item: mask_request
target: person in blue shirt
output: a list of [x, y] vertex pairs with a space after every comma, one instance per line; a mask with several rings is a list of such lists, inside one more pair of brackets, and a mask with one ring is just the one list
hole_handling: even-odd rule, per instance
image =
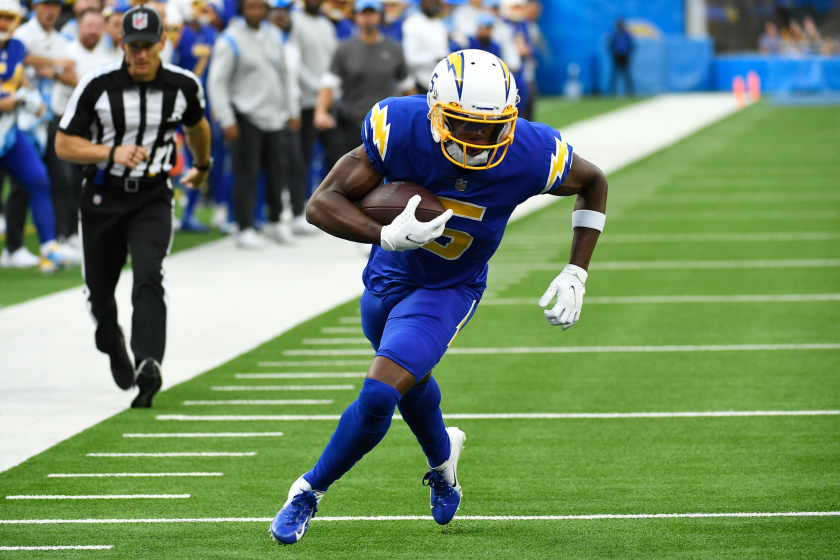
[[402, 27], [405, 17], [406, 4], [405, 0], [387, 0], [382, 2], [384, 7], [383, 22], [381, 26], [381, 31], [384, 36], [398, 43], [402, 43], [403, 35]]
[[630, 68], [630, 61], [633, 49], [633, 41], [631, 35], [627, 30], [623, 18], [616, 21], [616, 28], [609, 39], [609, 47], [613, 62], [613, 70], [611, 80], [611, 90], [613, 94], [617, 94], [617, 90], [619, 75], [623, 78], [628, 95], [633, 96], [634, 92], [633, 83]]
[[[362, 330], [376, 352], [358, 398], [342, 415], [335, 432], [315, 466], [292, 484], [287, 500], [269, 528], [274, 540], [292, 545], [304, 535], [326, 490], [384, 438], [396, 408], [419, 442], [430, 468], [423, 480], [430, 488], [431, 514], [440, 525], [450, 522], [458, 508], [462, 496], [457, 466], [466, 436], [459, 428], [445, 426], [440, 409], [441, 393], [431, 372], [475, 312], [486, 286], [488, 262], [500, 244], [508, 221], [516, 206], [536, 195], [578, 196], [571, 222], [574, 230], [570, 261], [538, 301], [543, 309], [557, 296], [555, 308], [543, 310], [548, 323], [568, 329], [579, 319], [589, 263], [605, 219], [607, 182], [601, 170], [575, 153], [559, 132], [546, 125], [517, 119], [517, 85], [506, 64], [493, 54], [478, 50], [464, 50], [450, 54], [435, 67], [425, 96], [389, 98], [374, 105], [363, 122], [360, 146], [343, 157], [314, 193], [307, 208], [307, 220], [336, 237], [374, 245], [363, 277], [365, 288], [361, 301]], [[447, 210], [431, 222], [419, 222], [414, 214], [421, 197], [412, 197], [404, 211], [384, 227], [353, 205], [383, 182], [411, 181], [423, 186], [437, 197]]]
[[[198, 77], [206, 91], [206, 81], [212, 50], [219, 33], [210, 23], [209, 8], [205, 0], [195, 0], [188, 4], [182, 15], [184, 22], [182, 26], [167, 30], [174, 47], [171, 63], [190, 71]], [[223, 164], [226, 156], [221, 127], [211, 119], [209, 100], [206, 104], [205, 115], [211, 124], [211, 154], [214, 161], [220, 163], [211, 168], [208, 182], [215, 202], [230, 209], [232, 205], [232, 177]], [[181, 220], [180, 230], [185, 232], [206, 233], [209, 229], [195, 217], [195, 211], [201, 197], [201, 191], [194, 189], [186, 189], [185, 193], [187, 201]], [[192, 166], [192, 157], [189, 150], [184, 150], [187, 170]]]
[[[23, 43], [11, 37], [20, 20], [20, 0], [0, 0], [0, 169], [26, 190], [33, 220], [39, 236], [41, 257], [39, 267], [42, 272], [51, 273], [59, 268], [72, 266], [79, 263], [79, 256], [68, 247], [59, 246], [55, 239], [55, 221], [47, 170], [39, 153], [28, 136], [17, 128], [18, 107], [23, 106], [31, 113], [42, 116], [46, 108], [37, 90], [29, 88], [24, 73], [24, 61], [26, 49]], [[21, 245], [17, 247], [7, 244], [0, 258], [0, 265], [15, 267], [32, 258], [27, 249]]]
[[469, 48], [483, 50], [492, 54], [497, 57], [501, 57], [501, 48], [499, 44], [492, 40], [492, 36], [494, 23], [494, 19], [490, 14], [481, 13], [476, 20], [477, 30], [475, 36], [468, 37], [469, 43]]

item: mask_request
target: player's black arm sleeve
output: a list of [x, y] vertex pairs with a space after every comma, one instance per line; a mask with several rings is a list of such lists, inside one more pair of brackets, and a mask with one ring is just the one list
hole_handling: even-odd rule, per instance
[[[595, 165], [575, 154], [572, 166], [563, 184], [550, 193], [556, 196], [566, 196], [577, 195], [575, 210], [590, 210], [606, 214], [606, 207], [608, 188], [607, 180], [603, 172]], [[569, 263], [587, 270], [599, 236], [600, 232], [592, 228], [576, 227], [574, 233]]]
[[362, 213], [354, 204], [382, 183], [383, 176], [373, 167], [362, 145], [352, 151], [340, 159], [311, 197], [306, 209], [307, 221], [333, 236], [360, 243], [380, 244], [382, 226]]

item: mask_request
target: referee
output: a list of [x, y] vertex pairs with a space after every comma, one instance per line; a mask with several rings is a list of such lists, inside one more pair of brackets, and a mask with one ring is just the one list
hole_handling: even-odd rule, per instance
[[[175, 130], [182, 122], [195, 163], [182, 182], [192, 189], [203, 185], [210, 167], [210, 128], [204, 116], [204, 91], [194, 73], [161, 62], [160, 53], [165, 43], [161, 18], [157, 11], [139, 5], [126, 12], [122, 19], [122, 47], [126, 59], [87, 74], [72, 94], [59, 125], [55, 146], [58, 157], [87, 167], [80, 208], [84, 277], [89, 308], [96, 324], [96, 347], [110, 356], [111, 372], [118, 386], [126, 390], [136, 384], [140, 392], [130, 405], [134, 408], [148, 408], [162, 383], [160, 366], [165, 352], [167, 300], [163, 284], [163, 262], [172, 242], [172, 187], [167, 177], [176, 160]], [[129, 253], [134, 275], [131, 347], [135, 362], [130, 361], [118, 321], [114, 290]]]

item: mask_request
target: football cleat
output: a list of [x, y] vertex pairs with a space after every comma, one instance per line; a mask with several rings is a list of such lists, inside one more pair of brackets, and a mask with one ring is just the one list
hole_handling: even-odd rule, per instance
[[141, 362], [136, 371], [137, 376], [135, 382], [139, 389], [139, 393], [131, 403], [131, 408], [150, 408], [152, 404], [152, 399], [162, 386], [162, 380], [160, 364], [152, 358], [147, 358]]
[[450, 457], [441, 465], [432, 469], [424, 476], [423, 485], [430, 487], [430, 501], [432, 516], [438, 524], [445, 525], [450, 522], [459, 508], [463, 494], [457, 480], [457, 464], [466, 439], [464, 432], [455, 427], [445, 429], [450, 438]]
[[117, 385], [120, 389], [127, 390], [134, 386], [135, 380], [135, 371], [126, 349], [124, 337], [121, 335], [117, 344], [108, 353], [110, 360], [110, 366], [113, 378]]
[[301, 476], [291, 487], [288, 498], [282, 509], [277, 514], [270, 526], [270, 534], [273, 540], [281, 544], [289, 545], [297, 543], [305, 534], [311, 520], [317, 512], [317, 507], [325, 492], [313, 490], [310, 484]]

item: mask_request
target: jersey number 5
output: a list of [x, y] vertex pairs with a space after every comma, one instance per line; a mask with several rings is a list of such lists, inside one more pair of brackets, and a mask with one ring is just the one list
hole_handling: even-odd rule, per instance
[[[461, 257], [472, 244], [473, 238], [470, 234], [462, 231], [446, 228], [443, 233], [442, 237], [448, 237], [452, 241], [444, 245], [435, 240], [423, 246], [423, 248], [447, 260], [455, 260]], [[453, 210], [454, 215], [471, 220], [482, 221], [487, 207], [480, 206], [443, 197], [438, 197], [445, 208]]]

